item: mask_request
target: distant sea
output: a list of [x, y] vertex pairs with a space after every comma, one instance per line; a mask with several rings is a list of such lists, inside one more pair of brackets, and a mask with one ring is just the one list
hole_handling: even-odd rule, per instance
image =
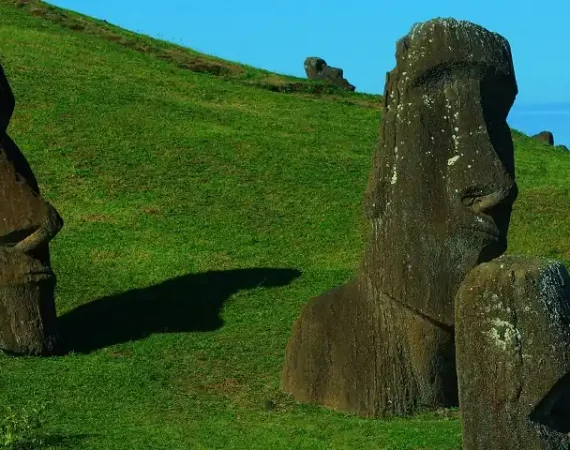
[[554, 145], [565, 145], [570, 149], [570, 103], [517, 104], [516, 101], [508, 116], [507, 121], [511, 127], [528, 135], [531, 136], [545, 130], [553, 132], [554, 137]]

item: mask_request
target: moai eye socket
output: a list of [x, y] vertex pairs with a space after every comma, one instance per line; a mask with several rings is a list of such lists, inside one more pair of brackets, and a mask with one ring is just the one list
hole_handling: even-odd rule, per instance
[[481, 102], [484, 114], [487, 121], [492, 123], [505, 122], [516, 95], [516, 90], [513, 83], [512, 77], [504, 74], [497, 74], [492, 72], [485, 75], [480, 84], [481, 98]]

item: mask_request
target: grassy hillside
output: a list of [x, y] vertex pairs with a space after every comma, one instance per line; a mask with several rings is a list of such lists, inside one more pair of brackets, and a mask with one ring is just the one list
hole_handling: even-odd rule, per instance
[[[58, 208], [66, 224], [52, 244], [52, 265], [58, 277], [57, 304], [63, 328], [72, 339], [74, 351], [69, 356], [45, 359], [0, 357], [0, 405], [47, 404], [45, 432], [50, 434], [50, 448], [115, 449], [419, 449], [448, 450], [460, 447], [460, 424], [455, 410], [390, 421], [366, 420], [296, 403], [278, 392], [279, 374], [291, 325], [307, 299], [352, 277], [362, 252], [361, 203], [380, 120], [377, 97], [329, 90], [321, 85], [219, 60], [120, 30], [107, 24], [33, 2], [0, 0], [0, 57], [16, 95], [17, 107], [9, 132], [25, 154], [39, 180], [43, 194]], [[521, 192], [514, 211], [509, 252], [556, 257], [570, 264], [570, 153], [545, 147], [515, 132], [518, 182]], [[189, 60], [230, 68], [195, 71]]]

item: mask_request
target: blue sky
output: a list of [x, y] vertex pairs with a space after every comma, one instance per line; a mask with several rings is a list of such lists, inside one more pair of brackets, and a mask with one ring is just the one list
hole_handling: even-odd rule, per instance
[[198, 1], [178, 0], [157, 1], [141, 0], [48, 0], [53, 4], [110, 22], [127, 29], [172, 41], [205, 53], [281, 73], [304, 77], [303, 60], [308, 56], [323, 57], [329, 65], [343, 68], [346, 78], [361, 92], [382, 93], [386, 72], [394, 68], [395, 41], [407, 33], [413, 23], [437, 17], [452, 17], [471, 21], [504, 35], [511, 44], [519, 88], [517, 103], [535, 103], [570, 102], [570, 84], [567, 80], [570, 72], [570, 35], [567, 30], [570, 19], [570, 0], [479, 0], [475, 1], [441, 0], [402, 0], [398, 1], [362, 0], [358, 2], [331, 0], [239, 0]]
[[362, 0], [358, 2], [331, 0], [239, 0], [198, 1], [178, 0], [151, 1], [147, 0], [48, 0], [52, 4], [107, 21], [130, 30], [177, 43], [211, 55], [280, 73], [305, 77], [303, 62], [307, 56], [323, 57], [329, 65], [342, 68], [347, 79], [361, 92], [382, 94], [386, 73], [395, 66], [395, 42], [408, 32], [414, 23], [437, 17], [450, 17], [472, 21], [506, 37], [511, 45], [519, 89], [519, 93], [508, 120], [511, 126], [530, 135], [546, 129], [554, 133], [556, 144], [570, 145], [570, 36], [567, 30], [570, 22], [570, 0], [543, 0], [539, 2], [527, 0], [402, 0], [396, 1]]

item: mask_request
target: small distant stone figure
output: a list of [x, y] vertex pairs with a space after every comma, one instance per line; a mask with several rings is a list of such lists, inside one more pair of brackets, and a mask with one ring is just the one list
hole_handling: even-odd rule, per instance
[[56, 279], [51, 269], [48, 243], [59, 231], [63, 225], [63, 220], [53, 206], [41, 198], [37, 182], [31, 169], [24, 156], [5, 132], [14, 109], [15, 101], [3, 68], [0, 66], [0, 349], [13, 354], [30, 355], [47, 355], [55, 353], [58, 349], [54, 295]]
[[456, 340], [459, 390], [463, 430], [463, 450], [558, 450], [570, 448], [568, 433], [570, 429], [570, 278], [566, 269], [561, 263], [537, 258], [504, 256], [490, 262], [479, 265], [469, 273], [461, 285], [456, 298]]
[[533, 136], [534, 139], [538, 141], [546, 143], [548, 145], [553, 146], [554, 144], [554, 140], [553, 133], [549, 131], [541, 131], [541, 132]]
[[305, 59], [304, 65], [307, 76], [309, 79], [324, 80], [329, 82], [335, 85], [351, 91], [355, 91], [355, 87], [344, 78], [342, 69], [328, 66], [326, 62], [322, 58], [314, 57], [309, 57]]
[[365, 210], [372, 226], [359, 274], [354, 280], [310, 300], [295, 323], [287, 346], [281, 386], [298, 400], [320, 404], [333, 409], [371, 417], [412, 414], [418, 410], [458, 405], [454, 342], [454, 297], [465, 275], [476, 265], [500, 256], [505, 250], [512, 206], [517, 194], [514, 173], [513, 142], [506, 118], [517, 93], [517, 88], [510, 47], [506, 39], [472, 23], [450, 19], [435, 19], [415, 26], [396, 46], [396, 68], [387, 74], [380, 145], [375, 153], [365, 199]]

